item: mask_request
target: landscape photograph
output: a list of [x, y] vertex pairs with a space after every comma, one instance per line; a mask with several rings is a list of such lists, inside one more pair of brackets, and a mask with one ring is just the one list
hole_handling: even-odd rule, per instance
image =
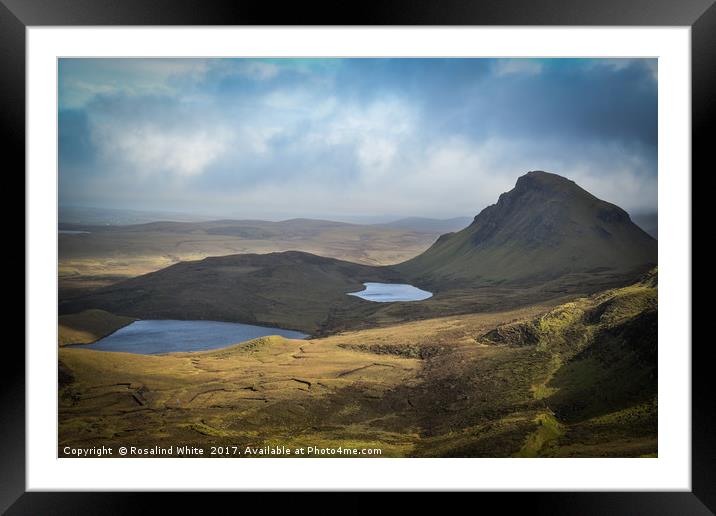
[[658, 457], [658, 72], [656, 59], [542, 58], [63, 58], [58, 60], [58, 334], [57, 343], [58, 457], [191, 458], [399, 458]]

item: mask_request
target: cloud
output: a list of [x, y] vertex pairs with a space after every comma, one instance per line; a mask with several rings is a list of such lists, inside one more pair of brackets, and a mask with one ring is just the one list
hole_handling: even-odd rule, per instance
[[512, 187], [517, 177], [529, 170], [543, 169], [570, 177], [596, 195], [632, 211], [656, 210], [657, 110], [656, 60], [410, 59], [276, 59], [142, 60], [64, 60], [60, 68], [60, 203], [181, 211], [187, 207], [213, 215], [270, 218], [305, 216], [340, 218], [342, 214], [372, 214], [438, 216], [473, 215]]
[[119, 165], [124, 164], [141, 175], [165, 173], [180, 177], [191, 176], [203, 173], [207, 167], [226, 151], [229, 141], [227, 133], [220, 131], [195, 130], [189, 131], [174, 131], [150, 125], [143, 125], [124, 130], [118, 130], [110, 126], [95, 128], [94, 139], [103, 159], [113, 161]]
[[241, 67], [241, 73], [252, 78], [260, 80], [265, 80], [273, 78], [279, 73], [280, 69], [276, 64], [253, 60], [251, 61], [245, 61]]
[[[90, 167], [95, 175], [122, 174], [128, 183], [133, 181], [142, 188], [141, 180], [153, 175], [161, 175], [167, 178], [178, 178], [195, 176], [206, 172], [209, 166], [226, 153], [232, 142], [234, 134], [230, 127], [213, 117], [206, 117], [201, 107], [190, 104], [178, 106], [169, 96], [139, 96], [118, 94], [97, 96], [84, 111], [74, 111], [83, 114], [84, 140], [91, 143], [95, 157], [101, 167]], [[65, 121], [66, 112], [61, 112], [61, 144], [64, 138], [71, 144], [69, 133], [74, 130], [67, 124], [73, 121], [71, 117]], [[61, 147], [61, 165], [66, 154]]]
[[530, 59], [502, 59], [497, 61], [495, 67], [497, 76], [500, 77], [513, 74], [528, 75], [536, 75], [542, 72], [542, 63], [536, 60]]
[[369, 182], [377, 181], [389, 171], [400, 145], [413, 135], [416, 114], [405, 103], [395, 98], [378, 99], [365, 106], [352, 104], [336, 107], [327, 113], [319, 123], [313, 124], [313, 130], [307, 137], [316, 145], [353, 146], [354, 158], [362, 172], [363, 180]]
[[197, 83], [211, 70], [213, 61], [198, 59], [163, 59], [93, 58], [73, 59], [63, 58], [59, 60], [59, 103], [61, 109], [82, 108], [92, 101], [99, 95], [117, 95], [130, 96], [179, 94], [188, 85]]

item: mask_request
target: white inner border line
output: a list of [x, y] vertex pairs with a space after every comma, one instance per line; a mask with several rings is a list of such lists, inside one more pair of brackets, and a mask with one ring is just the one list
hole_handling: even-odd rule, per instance
[[[532, 27], [268, 28], [32, 27], [27, 29], [27, 299], [26, 303], [27, 431], [27, 490], [299, 490], [303, 489], [500, 490], [677, 490], [690, 491], [691, 416], [690, 247], [690, 27]], [[57, 125], [57, 57], [99, 57], [277, 57], [298, 56], [389, 57], [659, 57], [659, 303], [659, 457], [647, 459], [339, 459], [57, 459], [57, 273], [57, 187], [56, 183]]]

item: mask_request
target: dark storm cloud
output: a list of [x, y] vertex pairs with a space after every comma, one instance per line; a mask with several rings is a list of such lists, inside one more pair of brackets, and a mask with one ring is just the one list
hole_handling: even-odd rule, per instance
[[581, 67], [555, 61], [546, 61], [540, 74], [512, 78], [507, 76], [485, 85], [484, 96], [489, 102], [477, 102], [475, 117], [485, 116], [484, 120], [495, 130], [506, 134], [527, 135], [537, 134], [554, 137], [631, 143], [636, 142], [649, 145], [657, 145], [657, 87], [648, 69], [643, 63], [632, 62], [621, 67], [584, 62]]

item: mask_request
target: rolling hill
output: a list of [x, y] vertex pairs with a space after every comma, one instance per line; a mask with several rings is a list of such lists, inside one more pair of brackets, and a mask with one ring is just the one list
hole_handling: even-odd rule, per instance
[[375, 305], [345, 294], [363, 289], [363, 281], [396, 282], [401, 277], [389, 267], [373, 267], [295, 251], [279, 253], [233, 255], [179, 263], [161, 270], [123, 281], [77, 298], [59, 302], [60, 313], [72, 313], [92, 307], [127, 316], [149, 319], [217, 320], [274, 326], [314, 333], [338, 310]]
[[117, 316], [102, 310], [93, 309], [83, 311], [83, 312], [59, 316], [58, 339], [60, 346], [75, 344], [88, 344], [100, 339], [114, 332], [123, 327], [132, 323], [136, 319], [129, 317]]
[[163, 221], [126, 225], [95, 225], [60, 223], [58, 237], [60, 298], [65, 299], [133, 277], [156, 271], [183, 261], [192, 261], [212, 256], [223, 256], [241, 254], [263, 254], [286, 251], [299, 251], [369, 265], [387, 265], [399, 263], [415, 256], [429, 247], [440, 234], [439, 230], [417, 230], [309, 219], [293, 219], [277, 222], [254, 220], [217, 220], [193, 222]]
[[[393, 266], [371, 266], [295, 251], [260, 254], [239, 254], [181, 262], [161, 270], [119, 282], [73, 298], [60, 300], [60, 313], [69, 314], [96, 307], [119, 315], [149, 319], [205, 319], [274, 326], [320, 335], [342, 331], [447, 315], [511, 309], [521, 306], [578, 296], [630, 283], [656, 263], [656, 241], [632, 223], [626, 211], [600, 200], [563, 177], [542, 172], [531, 172], [519, 179], [515, 188], [501, 196], [497, 204], [484, 209], [464, 231], [442, 235], [432, 247], [412, 260]], [[436, 294], [424, 302], [372, 303], [345, 294], [362, 289], [362, 282], [414, 283]], [[235, 228], [228, 220], [225, 225], [215, 222], [205, 229]], [[294, 221], [295, 225], [305, 231], [306, 221]], [[313, 221], [319, 225], [335, 223]]]
[[497, 203], [482, 210], [468, 227], [461, 231], [442, 235], [427, 251], [395, 267], [405, 275], [421, 284], [443, 289], [468, 283], [472, 285], [531, 285], [547, 282], [569, 274], [584, 273], [640, 274], [657, 263], [657, 241], [632, 222], [628, 214], [619, 207], [599, 199], [562, 176], [535, 170], [519, 178], [512, 190], [501, 195]]

